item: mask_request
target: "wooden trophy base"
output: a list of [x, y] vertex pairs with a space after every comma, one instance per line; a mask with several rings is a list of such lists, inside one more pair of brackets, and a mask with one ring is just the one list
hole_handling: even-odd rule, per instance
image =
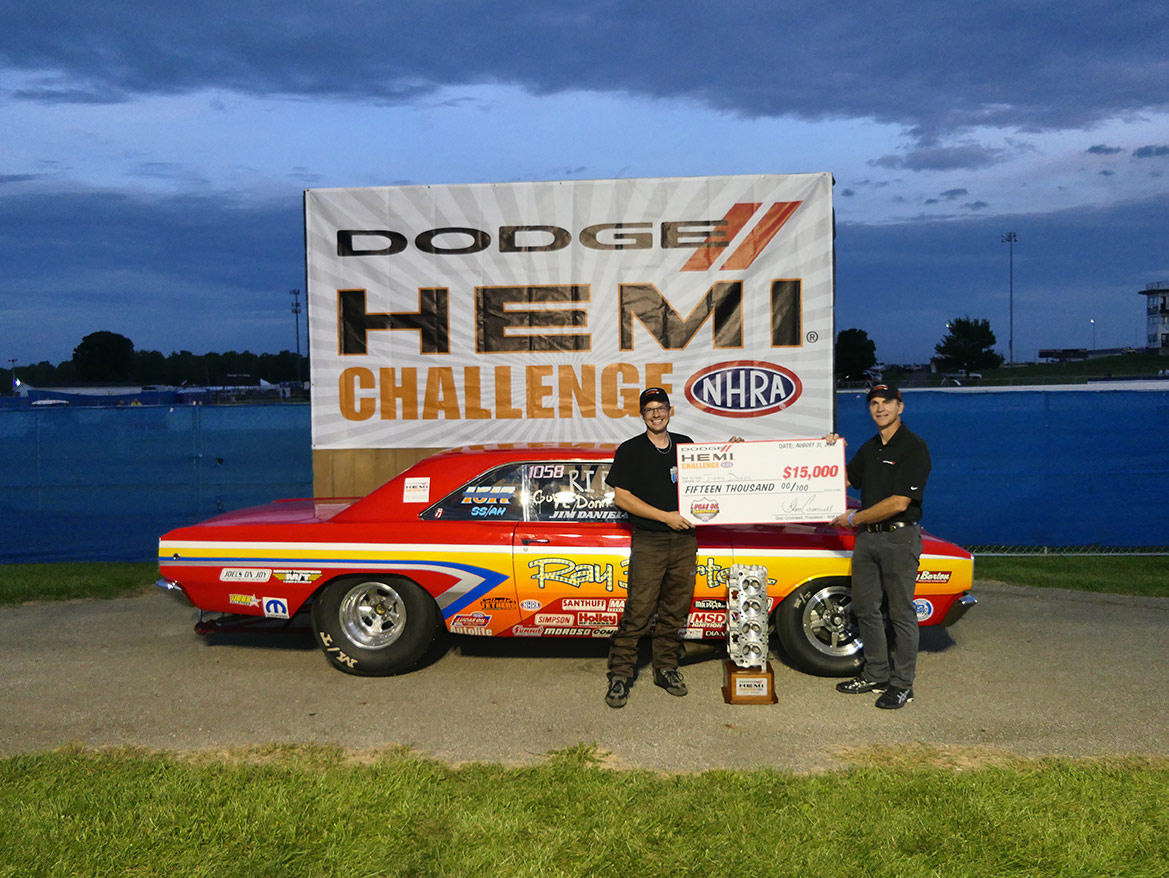
[[778, 700], [774, 690], [774, 676], [771, 663], [767, 661], [765, 669], [751, 668], [741, 668], [729, 659], [724, 662], [724, 684], [722, 690], [724, 701], [729, 704], [774, 704]]

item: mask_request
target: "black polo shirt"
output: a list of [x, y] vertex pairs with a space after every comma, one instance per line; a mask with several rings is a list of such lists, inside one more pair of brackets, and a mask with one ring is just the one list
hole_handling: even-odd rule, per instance
[[[664, 511], [675, 511], [679, 509], [677, 493], [677, 444], [693, 442], [689, 436], [670, 432], [671, 445], [663, 452], [653, 444], [645, 432], [621, 444], [618, 448], [606, 480], [609, 486], [623, 488], [645, 502]], [[630, 519], [636, 531], [671, 532], [671, 528], [662, 522], [631, 515]]]
[[930, 455], [926, 442], [902, 423], [887, 443], [883, 444], [879, 433], [863, 444], [847, 465], [848, 482], [861, 490], [861, 509], [868, 509], [890, 496], [897, 495], [909, 497], [910, 503], [907, 509], [886, 521], [918, 522], [921, 518], [924, 489], [931, 469]]

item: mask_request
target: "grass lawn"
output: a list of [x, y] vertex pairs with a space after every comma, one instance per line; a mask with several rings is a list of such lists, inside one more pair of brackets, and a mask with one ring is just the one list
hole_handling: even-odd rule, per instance
[[977, 555], [975, 563], [975, 579], [994, 580], [1023, 586], [1064, 588], [1094, 592], [1148, 596], [1169, 597], [1169, 559], [1164, 556], [1133, 556], [1113, 555], [1091, 556], [1044, 556], [1004, 557]]
[[1164, 806], [1169, 759], [1114, 759], [1095, 761], [994, 759], [955, 766], [947, 753], [917, 748], [903, 756], [869, 751], [848, 771], [803, 776], [766, 770], [675, 775], [602, 769], [592, 748], [581, 746], [549, 755], [540, 766], [514, 769], [482, 764], [453, 767], [398, 751], [358, 755], [331, 748], [271, 748], [211, 756], [67, 750], [0, 760], [0, 876], [34, 875], [331, 876], [616, 876], [698, 875], [807, 876], [1078, 876], [1165, 875], [1169, 865], [1169, 815]]
[[107, 598], [146, 593], [160, 576], [155, 562], [133, 563], [113, 563], [67, 562], [68, 563], [14, 564], [0, 565], [0, 606], [9, 606], [31, 601]]

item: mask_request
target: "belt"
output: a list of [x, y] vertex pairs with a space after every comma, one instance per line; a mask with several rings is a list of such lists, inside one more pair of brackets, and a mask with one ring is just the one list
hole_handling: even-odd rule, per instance
[[880, 522], [882, 523], [869, 524], [861, 526], [868, 532], [891, 532], [901, 528], [918, 526], [918, 522]]

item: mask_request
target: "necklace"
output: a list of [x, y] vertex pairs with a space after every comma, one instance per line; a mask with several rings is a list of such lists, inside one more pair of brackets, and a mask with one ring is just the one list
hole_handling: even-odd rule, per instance
[[670, 452], [672, 448], [672, 437], [668, 437], [667, 447], [661, 448], [655, 444], [651, 442], [657, 452], [664, 455]]

